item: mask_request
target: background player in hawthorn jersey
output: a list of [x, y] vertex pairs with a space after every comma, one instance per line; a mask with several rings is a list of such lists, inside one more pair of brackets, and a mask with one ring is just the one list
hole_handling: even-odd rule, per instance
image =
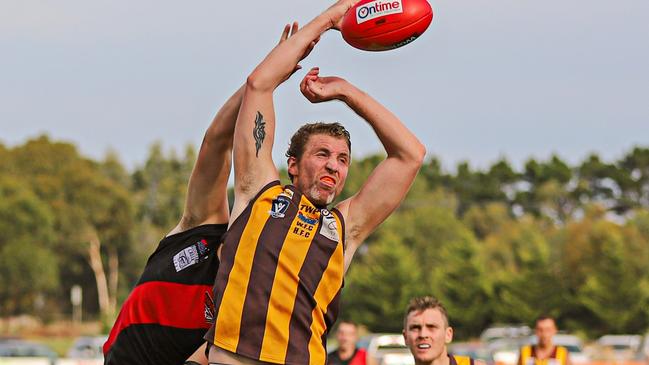
[[453, 335], [453, 328], [449, 326], [448, 316], [446, 310], [440, 301], [430, 296], [413, 298], [409, 304], [404, 319], [404, 326], [403, 333], [406, 344], [409, 348], [414, 357], [416, 365], [485, 365], [482, 361], [473, 359], [469, 357], [449, 354], [447, 350], [447, 345], [452, 341]]
[[518, 365], [570, 365], [569, 353], [566, 347], [554, 345], [553, 337], [557, 334], [557, 327], [554, 318], [547, 316], [539, 316], [535, 322], [535, 334], [537, 338], [537, 345], [527, 345], [522, 347], [519, 354]]
[[357, 1], [340, 0], [270, 52], [248, 77], [234, 135], [234, 204], [221, 255], [221, 263], [215, 284], [216, 322], [205, 337], [212, 344], [209, 355], [210, 363], [235, 364], [283, 363], [288, 364], [324, 364], [326, 360], [325, 338], [336, 317], [343, 276], [356, 250], [372, 231], [393, 212], [405, 196], [424, 160], [425, 148], [397, 117], [370, 96], [342, 78], [320, 76], [318, 68], [311, 69], [299, 85], [303, 95], [313, 103], [342, 100], [371, 126], [387, 152], [387, 158], [378, 165], [358, 192], [331, 210], [325, 209], [341, 191], [346, 179], [351, 157], [349, 135], [340, 124], [315, 123], [301, 127], [291, 140], [288, 154], [288, 171], [294, 185], [279, 186], [279, 173], [272, 159], [272, 149], [276, 125], [273, 103], [273, 91], [291, 75], [299, 62], [325, 31], [338, 28], [343, 16]]
[[[121, 365], [133, 364], [180, 365], [190, 356], [188, 363], [207, 363], [204, 347], [197, 350], [204, 342], [203, 337], [209, 326], [205, 318], [205, 295], [211, 292], [218, 265], [217, 250], [227, 227], [229, 208], [227, 197], [227, 187], [231, 166], [234, 127], [244, 91], [242, 86], [226, 102], [217, 113], [207, 130], [189, 181], [184, 211], [179, 223], [161, 241], [158, 247], [148, 260], [140, 280], [123, 305], [104, 347], [105, 363]], [[286, 40], [290, 34], [297, 32], [298, 25], [285, 25], [280, 41]]]

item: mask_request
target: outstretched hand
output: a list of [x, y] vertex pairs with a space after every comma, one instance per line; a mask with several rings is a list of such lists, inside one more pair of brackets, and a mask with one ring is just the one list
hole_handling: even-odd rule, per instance
[[[280, 44], [287, 40], [290, 37], [294, 35], [298, 32], [299, 28], [298, 22], [294, 22], [291, 24], [286, 24], [284, 28], [278, 44]], [[314, 48], [317, 43], [320, 39], [319, 37], [313, 41], [309, 44], [305, 50], [304, 54], [300, 57], [300, 61], [306, 58], [311, 52]], [[297, 64], [293, 70], [283, 81], [287, 80], [296, 72], [302, 68], [301, 64]]]
[[300, 84], [300, 89], [302, 93], [310, 102], [315, 103], [323, 102], [341, 98], [343, 96], [346, 85], [348, 85], [347, 81], [339, 77], [332, 76], [328, 77], [319, 77], [319, 67], [314, 67], [304, 77]]
[[361, 0], [339, 0], [327, 10], [328, 16], [329, 14], [332, 29], [340, 30], [341, 28], [342, 20], [344, 16], [354, 5]]

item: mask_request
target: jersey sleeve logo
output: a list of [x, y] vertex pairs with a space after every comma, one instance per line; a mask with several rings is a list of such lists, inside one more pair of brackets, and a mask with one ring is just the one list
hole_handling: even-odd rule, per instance
[[279, 195], [271, 202], [271, 209], [269, 213], [272, 218], [284, 218], [290, 202], [289, 198], [283, 195]]
[[337, 222], [334, 216], [331, 212], [326, 209], [322, 209], [321, 212], [322, 220], [322, 224], [319, 233], [325, 237], [335, 242], [340, 242], [340, 238], [338, 232], [337, 226]]
[[173, 262], [176, 272], [178, 272], [184, 269], [197, 263], [202, 259], [206, 259], [210, 251], [208, 243], [205, 239], [201, 239], [201, 240], [188, 247], [185, 248], [173, 256]]

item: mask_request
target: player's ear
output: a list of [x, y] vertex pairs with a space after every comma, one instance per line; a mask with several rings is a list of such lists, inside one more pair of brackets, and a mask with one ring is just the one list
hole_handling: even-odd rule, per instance
[[446, 332], [445, 341], [447, 344], [452, 342], [453, 336], [453, 328], [449, 326], [448, 328], [447, 326]]
[[292, 157], [288, 157], [287, 162], [287, 170], [290, 175], [294, 176], [298, 175], [297, 160], [294, 156], [290, 156]]

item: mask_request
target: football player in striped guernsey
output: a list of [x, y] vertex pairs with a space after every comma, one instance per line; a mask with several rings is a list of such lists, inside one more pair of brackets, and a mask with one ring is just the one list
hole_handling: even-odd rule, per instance
[[330, 29], [339, 29], [342, 17], [358, 0], [340, 0], [272, 50], [248, 77], [234, 132], [234, 203], [221, 254], [221, 262], [214, 286], [216, 321], [204, 338], [210, 343], [209, 362], [216, 364], [326, 364], [326, 337], [337, 316], [344, 274], [356, 250], [372, 231], [392, 213], [402, 201], [415, 178], [425, 156], [425, 148], [412, 132], [389, 110], [365, 92], [344, 79], [336, 76], [322, 77], [318, 68], [311, 68], [300, 84], [301, 93], [312, 103], [342, 101], [369, 124], [387, 153], [386, 158], [378, 164], [357, 193], [331, 207], [343, 188], [351, 161], [351, 143], [348, 131], [340, 123], [313, 123], [302, 126], [292, 137], [287, 154], [288, 172], [292, 183], [284, 186], [280, 183], [278, 170], [272, 158], [275, 131], [282, 123], [275, 120], [273, 91], [292, 75], [323, 33]]
[[427, 296], [414, 298], [409, 303], [404, 320], [403, 335], [406, 343], [414, 357], [416, 365], [486, 365], [483, 361], [473, 359], [467, 356], [459, 356], [448, 353], [447, 346], [453, 339], [453, 328], [449, 325], [448, 316], [445, 307], [434, 297]]

